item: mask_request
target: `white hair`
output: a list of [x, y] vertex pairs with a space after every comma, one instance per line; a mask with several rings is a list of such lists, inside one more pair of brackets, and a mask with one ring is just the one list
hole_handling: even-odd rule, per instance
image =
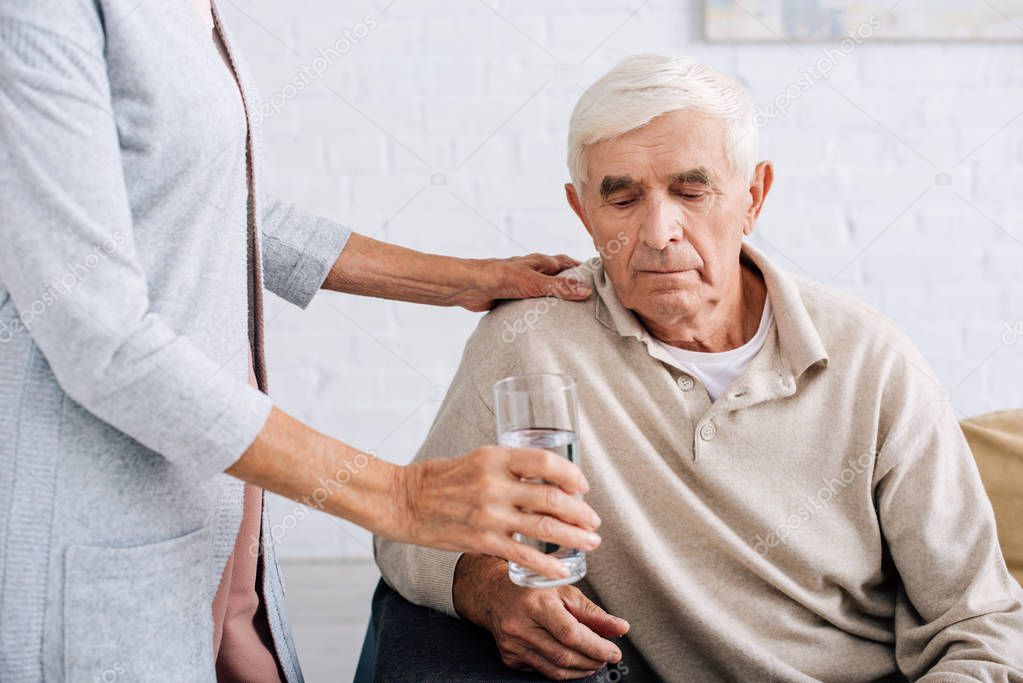
[[678, 110], [691, 109], [723, 120], [726, 126], [725, 152], [734, 170], [738, 171], [747, 185], [752, 180], [759, 155], [758, 130], [755, 125], [752, 101], [744, 87], [733, 79], [689, 57], [672, 57], [657, 55], [636, 55], [626, 59], [590, 86], [575, 106], [570, 121], [568, 141], [568, 167], [573, 184], [580, 190], [586, 177], [586, 151], [590, 145], [619, 136], [642, 127], [658, 116]]

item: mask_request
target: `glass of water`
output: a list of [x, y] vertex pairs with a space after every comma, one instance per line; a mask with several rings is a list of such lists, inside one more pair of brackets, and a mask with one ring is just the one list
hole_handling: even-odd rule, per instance
[[[578, 417], [576, 386], [573, 378], [558, 374], [529, 374], [505, 378], [494, 384], [495, 408], [498, 443], [503, 446], [518, 448], [536, 448], [548, 450], [574, 463], [578, 463], [578, 448], [576, 440]], [[560, 560], [570, 572], [566, 578], [549, 579], [513, 562], [509, 562], [509, 577], [517, 585], [538, 588], [557, 586], [573, 583], [584, 577], [586, 572], [586, 559], [584, 550], [565, 547], [515, 534], [514, 539]]]

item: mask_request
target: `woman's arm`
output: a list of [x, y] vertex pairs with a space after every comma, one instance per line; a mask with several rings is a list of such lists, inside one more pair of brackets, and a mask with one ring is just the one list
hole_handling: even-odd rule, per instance
[[[387, 539], [448, 550], [489, 554], [513, 561], [553, 578], [568, 575], [562, 562], [511, 539], [515, 532], [561, 545], [593, 550], [601, 541], [594, 531], [601, 521], [587, 504], [570, 494], [584, 493], [589, 487], [577, 466], [545, 450], [482, 447], [460, 457], [433, 460], [402, 467], [378, 459], [319, 432], [274, 408], [256, 439], [239, 460], [225, 471], [232, 475], [357, 524]], [[545, 484], [524, 483], [522, 479], [544, 479]]]
[[0, 281], [11, 298], [3, 310], [13, 334], [30, 335], [64, 392], [93, 415], [201, 479], [218, 473], [238, 459], [265, 423], [271, 406], [270, 398], [230, 374], [162, 316], [151, 300], [151, 284], [135, 245], [134, 225], [124, 177], [118, 130], [113, 117], [102, 29], [91, 3], [69, 3], [58, 21], [60, 33], [35, 18], [41, 11], [25, 3], [0, 3], [0, 268]]
[[501, 299], [553, 296], [570, 300], [585, 300], [590, 294], [588, 284], [554, 275], [578, 263], [566, 255], [550, 256], [538, 253], [504, 259], [468, 259], [430, 254], [376, 240], [351, 231], [347, 227], [265, 194], [261, 199], [262, 256], [265, 286], [271, 291], [301, 308], [306, 308], [319, 288], [366, 296], [445, 306], [461, 306], [473, 311], [489, 310]]
[[503, 259], [467, 259], [423, 253], [353, 233], [323, 283], [323, 288], [341, 292], [443, 306], [461, 306], [473, 311], [489, 310], [501, 299], [526, 298], [552, 295], [571, 300], [585, 299], [591, 294], [588, 286], [572, 279], [553, 277], [561, 271], [578, 263], [566, 255], [550, 256], [539, 254]]

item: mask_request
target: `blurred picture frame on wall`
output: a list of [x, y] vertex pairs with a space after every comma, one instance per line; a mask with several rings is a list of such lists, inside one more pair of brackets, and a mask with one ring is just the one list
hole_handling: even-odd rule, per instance
[[902, 41], [951, 40], [974, 41], [1023, 41], [1023, 0], [865, 0], [855, 3], [827, 0], [704, 0], [704, 34], [708, 41], [735, 42], [799, 42], [830, 41], [853, 37], [873, 28], [872, 37], [876, 39]]

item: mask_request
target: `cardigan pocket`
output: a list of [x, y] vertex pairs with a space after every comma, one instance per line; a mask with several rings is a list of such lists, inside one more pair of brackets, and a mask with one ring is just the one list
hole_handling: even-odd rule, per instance
[[65, 556], [64, 645], [65, 679], [69, 681], [150, 680], [185, 681], [214, 681], [215, 675], [212, 647], [212, 615], [208, 560], [212, 545], [211, 530], [205, 527], [180, 537], [151, 544], [127, 548], [83, 546], [69, 546]]

